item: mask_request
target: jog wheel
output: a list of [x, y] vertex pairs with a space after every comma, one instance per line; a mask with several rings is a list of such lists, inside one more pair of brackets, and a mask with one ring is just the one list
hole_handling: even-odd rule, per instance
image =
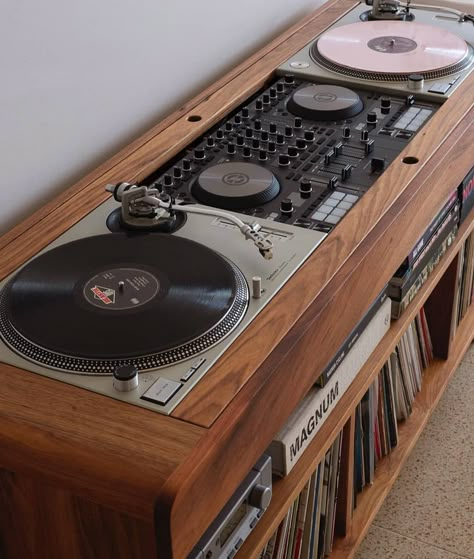
[[363, 107], [362, 101], [356, 92], [344, 87], [332, 85], [320, 85], [305, 86], [295, 91], [288, 103], [287, 108], [293, 114], [309, 120], [318, 121], [334, 121], [347, 119], [356, 115], [362, 111]]

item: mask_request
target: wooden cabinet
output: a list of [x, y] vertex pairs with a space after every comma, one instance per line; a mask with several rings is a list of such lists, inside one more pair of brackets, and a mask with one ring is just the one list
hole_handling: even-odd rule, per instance
[[[0, 555], [2, 559], [91, 558], [184, 558], [249, 471], [398, 266], [448, 196], [472, 166], [474, 101], [472, 96], [473, 76], [465, 81], [355, 207], [214, 366], [199, 385], [169, 418], [0, 363]], [[105, 184], [142, 180], [261, 87], [281, 63], [354, 5], [350, 0], [332, 0], [307, 17], [0, 239], [0, 278], [5, 277], [107, 198]], [[461, 241], [472, 228], [472, 223], [465, 222], [458, 239], [405, 315], [394, 325], [329, 418], [291, 475], [275, 484], [274, 502], [238, 555], [245, 558], [256, 556], [338, 431], [345, 425], [349, 430], [352, 411], [417, 309], [431, 295], [444, 305], [444, 292], [435, 289], [442, 279], [452, 289], [452, 272]], [[362, 503], [353, 519], [345, 518], [347, 536], [339, 541], [333, 556], [349, 556], [357, 545], [471, 340], [474, 318], [471, 308], [449, 348], [448, 359], [432, 364], [414, 415], [402, 430], [400, 446], [378, 471], [377, 483], [361, 497]], [[440, 323], [441, 339], [448, 335]]]

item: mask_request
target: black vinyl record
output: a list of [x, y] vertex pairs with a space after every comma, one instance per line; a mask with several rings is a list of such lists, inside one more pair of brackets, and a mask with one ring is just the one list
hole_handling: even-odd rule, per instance
[[[200, 244], [183, 238], [161, 234], [128, 236], [120, 234], [110, 234], [81, 239], [55, 248], [32, 260], [7, 285], [2, 293], [0, 307], [0, 331], [7, 342], [20, 352], [33, 359], [59, 369], [90, 372], [111, 372], [116, 365], [134, 358], [143, 358], [137, 365], [142, 369], [153, 368], [189, 357], [216, 343], [238, 323], [245, 312], [248, 296], [245, 280], [238, 269], [221, 255]], [[111, 360], [111, 363], [96, 363], [95, 360]]]

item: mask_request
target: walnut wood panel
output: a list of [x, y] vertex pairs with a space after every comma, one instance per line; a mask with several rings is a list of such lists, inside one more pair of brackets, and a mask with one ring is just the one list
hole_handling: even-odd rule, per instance
[[[288, 476], [274, 483], [272, 504], [242, 548], [242, 557], [255, 558], [273, 533], [311, 474], [321, 460], [337, 434], [352, 415], [354, 408], [360, 401], [389, 357], [401, 337], [418, 312], [419, 308], [425, 304], [435, 287], [451, 264], [468, 235], [474, 230], [474, 222], [464, 224], [458, 237], [418, 294], [412, 304], [397, 321], [393, 322], [389, 331], [374, 351], [371, 356], [318, 433], [309, 445], [307, 449]], [[452, 348], [452, 360], [459, 348], [465, 346], [459, 344]]]
[[[450, 151], [473, 121], [473, 99], [470, 93], [474, 80], [473, 76], [460, 93], [455, 108], [447, 103], [440, 109], [427, 128], [416, 137], [357, 205], [357, 212], [350, 212], [335, 230], [314, 253], [303, 268], [304, 272], [298, 273], [289, 281], [259, 316], [259, 320], [250, 325], [245, 332], [232, 346], [214, 369], [207, 373], [205, 378], [175, 410], [173, 416], [205, 426], [210, 426], [252, 375], [254, 371], [275, 348], [301, 315], [318, 296], [330, 280], [334, 288], [333, 276], [341, 265], [352, 255], [356, 260], [360, 260], [369, 243], [357, 252], [360, 242], [370, 235], [379, 235], [388, 229], [390, 219], [380, 220], [390, 210], [394, 213], [397, 206], [406, 205], [406, 201], [440, 164], [439, 158], [444, 157], [444, 164], [454, 169], [459, 161], [457, 179], [452, 172], [445, 175], [447, 182], [444, 186], [457, 184], [454, 180], [461, 180], [471, 165], [468, 140], [458, 150], [456, 163]], [[401, 249], [402, 244], [408, 253], [432, 217], [427, 211], [417, 212], [417, 219], [410, 218], [411, 223], [406, 231], [400, 228], [395, 234], [400, 238], [391, 248]], [[416, 166], [402, 163], [403, 156], [415, 156], [420, 160]], [[387, 271], [387, 279], [391, 276], [404, 257], [397, 255], [394, 269]], [[351, 323], [345, 315], [345, 322], [348, 329], [357, 321], [355, 316]], [[364, 292], [361, 299], [368, 305], [370, 300]], [[433, 185], [439, 178], [432, 173], [431, 179]], [[429, 187], [425, 195], [439, 194], [440, 189], [431, 194]], [[346, 274], [352, 273], [352, 267], [347, 267]], [[269, 332], [269, 336], [262, 336], [262, 331]], [[310, 276], [312, 285], [307, 285]], [[259, 342], [249, 344], [252, 339]], [[425, 206], [422, 199], [420, 207]]]
[[438, 402], [444, 392], [451, 377], [455, 372], [464, 354], [472, 341], [474, 329], [474, 307], [471, 306], [469, 313], [463, 319], [452, 346], [452, 351], [447, 361], [435, 361], [425, 373], [421, 392], [417, 395], [410, 418], [399, 425], [399, 443], [392, 453], [378, 464], [374, 484], [368, 487], [358, 496], [358, 500], [352, 523], [351, 531], [344, 539], [336, 540], [330, 559], [351, 559], [362, 541], [379, 509], [398, 476], [402, 467], [412, 450]]
[[151, 521], [154, 499], [162, 483], [186, 456], [202, 435], [203, 430], [141, 408], [124, 404], [106, 397], [2, 364], [0, 371], [0, 466], [12, 471], [33, 475], [70, 490], [89, 499]]
[[153, 526], [151, 522], [147, 523], [87, 501], [59, 488], [39, 483], [37, 479], [0, 469], [0, 558], [8, 559], [154, 559], [156, 555]]
[[[12, 271], [20, 264], [38, 252], [65, 230], [73, 225], [109, 196], [104, 190], [106, 183], [133, 182], [142, 180], [179, 152], [201, 134], [260, 88], [278, 66], [357, 3], [350, 0], [332, 0], [298, 23], [185, 105], [75, 185], [1, 238], [0, 249], [4, 248], [0, 270], [0, 279]], [[190, 115], [198, 115], [202, 118], [197, 122], [187, 121]], [[37, 226], [35, 237], [29, 235], [32, 226]]]

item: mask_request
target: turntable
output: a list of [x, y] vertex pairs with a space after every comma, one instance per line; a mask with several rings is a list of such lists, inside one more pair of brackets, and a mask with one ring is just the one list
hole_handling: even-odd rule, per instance
[[292, 73], [296, 76], [312, 80], [323, 80], [328, 82], [369, 88], [384, 92], [415, 93], [422, 98], [430, 99], [440, 103], [449, 97], [473, 69], [474, 28], [471, 16], [456, 15], [453, 10], [432, 7], [400, 8], [396, 1], [383, 3], [374, 1], [372, 10], [361, 4], [336, 22], [325, 32], [285, 62], [277, 71], [282, 74]]

